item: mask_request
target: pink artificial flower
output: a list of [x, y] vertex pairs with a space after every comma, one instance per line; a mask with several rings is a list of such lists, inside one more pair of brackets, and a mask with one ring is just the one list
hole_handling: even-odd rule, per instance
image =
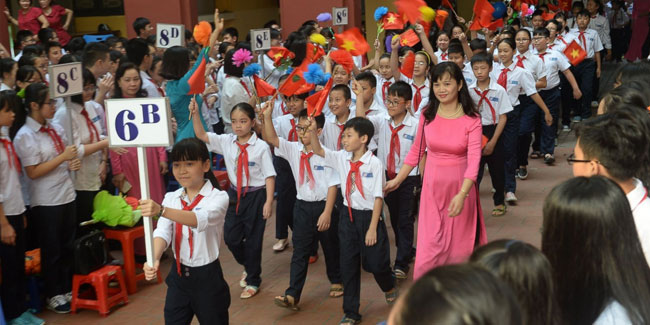
[[235, 66], [239, 67], [243, 64], [250, 62], [253, 58], [251, 52], [246, 49], [242, 48], [238, 49], [233, 55], [232, 60], [235, 65]]

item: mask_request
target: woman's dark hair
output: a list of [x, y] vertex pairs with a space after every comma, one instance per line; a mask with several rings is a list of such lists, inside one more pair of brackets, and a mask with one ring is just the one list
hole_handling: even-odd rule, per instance
[[[200, 140], [196, 138], [186, 138], [174, 144], [171, 153], [170, 158], [172, 162], [177, 161], [202, 161], [200, 162], [210, 161], [210, 154], [205, 144]], [[211, 170], [205, 173], [204, 178], [208, 179], [214, 188], [221, 189], [217, 179]]]
[[307, 38], [302, 34], [298, 32], [292, 32], [287, 39], [285, 43], [285, 47], [295, 54], [295, 58], [294, 58], [292, 63], [292, 67], [297, 67], [301, 65], [306, 56]]
[[552, 268], [548, 260], [539, 249], [527, 243], [517, 240], [501, 239], [489, 243], [475, 250], [471, 256], [470, 261], [485, 268], [495, 274], [513, 289], [521, 308], [523, 324], [532, 325], [547, 325], [559, 323], [559, 314], [557, 303], [555, 299]]
[[637, 63], [630, 63], [623, 65], [619, 68], [615, 74], [615, 81], [620, 84], [626, 83], [632, 80], [638, 80], [644, 83], [647, 90], [650, 86], [650, 64], [645, 62], [639, 62]]
[[509, 287], [495, 275], [481, 267], [470, 264], [457, 264], [438, 267], [428, 272], [415, 282], [397, 304], [391, 318], [396, 325], [462, 324], [483, 324], [518, 325], [522, 324], [521, 314], [513, 293]]
[[242, 78], [245, 65], [241, 64], [238, 68], [233, 61], [233, 56], [236, 51], [235, 49], [231, 49], [231, 50], [227, 52], [223, 64], [224, 72], [226, 75], [238, 77]]
[[640, 80], [633, 80], [627, 82], [620, 86], [611, 90], [602, 98], [607, 112], [609, 112], [616, 108], [625, 107], [637, 108], [642, 110], [647, 114], [647, 107], [650, 106], [650, 99], [645, 92], [648, 86], [643, 84]]
[[650, 320], [650, 287], [650, 270], [643, 253], [628, 200], [619, 186], [610, 179], [600, 176], [589, 177], [579, 177], [568, 180], [555, 187], [545, 199], [543, 210], [544, 215], [542, 241], [542, 249], [553, 267], [557, 300], [559, 304], [563, 320], [567, 324], [592, 324], [610, 303], [617, 302], [625, 309], [632, 324], [648, 324]]
[[186, 74], [189, 69], [190, 59], [190, 54], [188, 49], [184, 47], [177, 46], [173, 46], [165, 51], [163, 55], [163, 62], [162, 69], [160, 75], [169, 80], [177, 80], [182, 78]]
[[10, 58], [4, 58], [0, 59], [0, 77], [3, 77], [5, 73], [10, 73], [14, 69], [13, 68], [15, 64], [16, 66], [17, 62]]
[[0, 100], [0, 107], [4, 107], [5, 101], [9, 107], [15, 114], [14, 122], [11, 126], [9, 132], [9, 137], [13, 140], [18, 131], [24, 124], [27, 116], [27, 112], [23, 104], [23, 100], [18, 96], [16, 91], [12, 90], [5, 90], [0, 92], [0, 98], [5, 100], [4, 101]]
[[33, 54], [22, 55], [18, 62], [19, 67], [28, 66], [34, 66], [35, 64], [35, 60], [39, 57]]
[[[36, 75], [40, 76], [41, 82], [44, 80], [44, 76], [41, 75], [40, 71], [35, 68], [34, 66], [30, 65], [24, 65], [26, 66], [21, 66], [18, 70], [16, 76], [16, 81], [26, 82], [30, 80], [34, 75]], [[18, 91], [22, 90], [21, 89], [16, 82], [16, 90]]]
[[254, 108], [249, 104], [245, 102], [241, 102], [241, 103], [236, 104], [232, 109], [230, 113], [231, 117], [236, 110], [240, 110], [252, 120], [255, 120], [256, 114]]
[[124, 56], [124, 54], [120, 51], [115, 50], [111, 50], [109, 53], [109, 57], [110, 61], [115, 63], [121, 60]]
[[223, 56], [225, 56], [226, 52], [226, 51], [228, 48], [228, 47], [232, 46], [232, 43], [228, 42], [223, 42], [219, 45], [218, 49], [218, 53], [222, 55]]
[[316, 27], [315, 27], [312, 25], [306, 25], [299, 28], [298, 32], [302, 33], [305, 37], [309, 37], [309, 36], [317, 31]]
[[430, 101], [429, 105], [423, 113], [428, 124], [434, 120], [437, 113], [440, 102], [435, 96], [433, 88], [433, 84], [437, 82], [445, 75], [448, 74], [452, 80], [455, 80], [458, 85], [462, 86], [458, 94], [458, 103], [462, 106], [464, 114], [471, 117], [475, 117], [479, 115], [474, 102], [470, 96], [468, 91], [468, 87], [465, 83], [465, 80], [463, 76], [462, 71], [454, 62], [442, 62], [434, 67], [432, 70], [430, 79], [431, 85], [430, 93], [429, 97]]
[[[86, 68], [84, 68], [82, 73], [83, 87], [87, 86], [88, 85], [96, 85], [96, 79], [90, 70]], [[78, 95], [71, 96], [71, 101], [78, 104], [82, 106], [85, 104], [83, 100], [83, 94], [76, 94]]]
[[[127, 71], [133, 69], [137, 71], [139, 77], [139, 68], [134, 63], [126, 61], [128, 62], [121, 63], [118, 68], [115, 74], [114, 85], [114, 93], [113, 98], [123, 98], [123, 94], [119, 84], [120, 79], [122, 78]], [[140, 98], [147, 97], [147, 92], [142, 87], [142, 80], [140, 83], [140, 88], [135, 97]]]
[[[156, 65], [160, 62], [162, 62], [162, 57], [158, 56], [154, 56], [152, 60], [152, 62], [151, 66], [149, 70], [152, 71], [155, 69]], [[150, 75], [152, 74], [150, 73], [149, 73]]]
[[39, 107], [43, 105], [48, 97], [49, 89], [47, 85], [44, 82], [34, 83], [26, 87], [25, 92], [24, 105], [26, 110], [28, 115], [31, 108], [31, 103], [37, 103]]

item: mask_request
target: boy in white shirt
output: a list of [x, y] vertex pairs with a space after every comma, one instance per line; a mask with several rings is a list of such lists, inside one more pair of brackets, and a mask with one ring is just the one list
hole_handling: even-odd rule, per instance
[[330, 118], [327, 118], [320, 137], [323, 146], [331, 150], [338, 150], [342, 149], [341, 144], [342, 137], [345, 123], [355, 115], [350, 113], [351, 97], [351, 89], [346, 85], [336, 85], [331, 89], [329, 96], [329, 109], [334, 116]]

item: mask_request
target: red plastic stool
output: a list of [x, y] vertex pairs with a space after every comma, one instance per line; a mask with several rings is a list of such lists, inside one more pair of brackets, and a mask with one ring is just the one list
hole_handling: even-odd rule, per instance
[[230, 185], [229, 179], [228, 176], [227, 171], [215, 170], [214, 169], [213, 173], [218, 181], [222, 191], [227, 191]]
[[[144, 273], [136, 273], [137, 269], [142, 269], [143, 265], [135, 262], [134, 245], [135, 239], [144, 237], [144, 226], [138, 226], [133, 228], [123, 229], [103, 229], [107, 239], [117, 240], [121, 243], [123, 254], [125, 277], [128, 294], [133, 294], [137, 292], [137, 282], [145, 279]], [[157, 273], [157, 283], [161, 283], [162, 279], [159, 270]]]
[[[72, 291], [71, 311], [75, 313], [78, 308], [84, 308], [97, 310], [102, 316], [106, 316], [111, 308], [119, 304], [128, 304], [128, 298], [122, 271], [120, 266], [111, 265], [107, 265], [87, 275], [74, 275]], [[79, 290], [82, 284], [89, 284], [93, 286], [96, 294], [96, 298], [89, 297], [79, 298]], [[116, 280], [119, 284], [119, 288], [109, 288], [109, 281]]]

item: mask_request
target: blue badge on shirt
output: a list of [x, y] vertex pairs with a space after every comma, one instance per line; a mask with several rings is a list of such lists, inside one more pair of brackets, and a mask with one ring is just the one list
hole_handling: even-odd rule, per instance
[[373, 173], [371, 172], [364, 172], [363, 174], [362, 172], [362, 177], [372, 178], [373, 177]]
[[325, 169], [324, 166], [314, 165], [314, 170], [321, 170], [321, 171]]
[[552, 60], [550, 61], [558, 61], [558, 59], [554, 57], [550, 59]]
[[197, 207], [192, 210], [194, 211], [198, 211], [202, 209], [199, 207]]
[[510, 80], [510, 84], [517, 85], [520, 83], [516, 80]]
[[496, 102], [497, 103], [499, 102], [499, 98], [497, 97], [491, 97], [488, 99], [492, 102]]
[[92, 122], [97, 122], [101, 119], [100, 118], [99, 116], [95, 116], [92, 120]]
[[253, 161], [249, 161], [248, 165], [250, 166], [254, 166], [257, 164]]
[[409, 134], [404, 134], [403, 137], [408, 140], [412, 141], [414, 140], [414, 136]]

